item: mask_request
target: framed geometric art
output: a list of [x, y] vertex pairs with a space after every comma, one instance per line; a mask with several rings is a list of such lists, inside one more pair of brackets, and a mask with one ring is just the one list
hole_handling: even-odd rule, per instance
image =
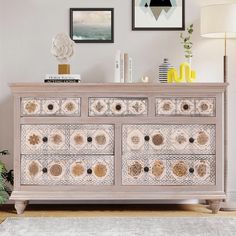
[[78, 43], [114, 43], [114, 8], [70, 8], [70, 35], [71, 39]]
[[135, 30], [185, 30], [185, 0], [132, 0], [132, 29]]

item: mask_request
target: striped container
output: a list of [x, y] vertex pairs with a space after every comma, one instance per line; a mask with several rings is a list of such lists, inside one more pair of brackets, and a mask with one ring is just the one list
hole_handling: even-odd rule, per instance
[[168, 71], [170, 68], [174, 68], [169, 63], [167, 57], [166, 59], [165, 57], [163, 62], [159, 67], [159, 81], [162, 83], [167, 83], [167, 77]]

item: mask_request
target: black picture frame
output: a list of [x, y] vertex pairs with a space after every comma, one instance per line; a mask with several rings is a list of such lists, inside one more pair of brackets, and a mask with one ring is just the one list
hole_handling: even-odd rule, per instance
[[182, 0], [182, 26], [180, 27], [137, 27], [135, 24], [135, 4], [136, 0], [132, 0], [132, 30], [135, 31], [184, 31], [185, 29], [185, 0]]
[[[72, 40], [76, 43], [114, 43], [114, 8], [70, 8], [70, 36]], [[87, 12], [96, 11], [110, 11], [111, 13], [111, 39], [97, 39], [74, 39], [74, 32], [73, 17], [73, 13], [77, 11], [81, 11], [84, 12], [89, 11]]]

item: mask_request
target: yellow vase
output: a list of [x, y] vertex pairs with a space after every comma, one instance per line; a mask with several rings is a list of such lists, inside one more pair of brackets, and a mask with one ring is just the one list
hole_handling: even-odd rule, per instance
[[196, 72], [193, 70], [191, 70], [191, 65], [189, 63], [185, 62], [180, 65], [180, 76], [178, 76], [178, 73], [176, 69], [174, 68], [169, 69], [168, 72], [168, 83], [172, 83], [177, 82], [175, 83], [188, 82], [192, 82], [196, 80]]

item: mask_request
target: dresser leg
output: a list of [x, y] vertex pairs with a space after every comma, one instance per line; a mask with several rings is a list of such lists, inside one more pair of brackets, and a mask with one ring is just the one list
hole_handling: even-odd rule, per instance
[[15, 208], [17, 212], [17, 214], [22, 214], [24, 211], [28, 203], [28, 201], [15, 201]]
[[209, 201], [210, 205], [210, 209], [211, 209], [213, 214], [217, 214], [220, 209], [220, 206], [221, 200], [211, 200]]

